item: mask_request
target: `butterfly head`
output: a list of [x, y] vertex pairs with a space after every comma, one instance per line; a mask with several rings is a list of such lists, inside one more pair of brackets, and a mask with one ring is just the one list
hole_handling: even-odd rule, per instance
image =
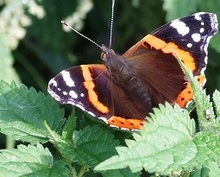
[[113, 50], [109, 48], [104, 45], [102, 45], [101, 48], [102, 52], [101, 55], [101, 59], [105, 62], [107, 62], [109, 59], [110, 58], [116, 55], [114, 51], [115, 50]]
[[114, 69], [114, 64], [115, 66], [117, 62], [118, 64], [118, 55], [115, 54], [117, 53], [113, 52], [115, 51], [109, 48], [104, 45], [102, 45], [101, 50], [102, 48], [101, 59], [103, 60], [104, 64], [108, 69], [108, 70], [112, 70], [113, 67]]

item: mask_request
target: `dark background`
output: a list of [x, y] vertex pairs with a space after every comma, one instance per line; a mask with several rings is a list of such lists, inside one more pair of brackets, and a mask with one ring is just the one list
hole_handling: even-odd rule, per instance
[[[22, 1], [27, 3], [17, 2], [6, 4], [2, 4], [1, 12], [3, 17], [4, 12], [15, 15], [10, 18], [5, 20], [1, 18], [2, 23], [6, 23], [8, 32], [12, 28], [13, 33], [9, 34], [2, 32], [2, 36], [7, 39], [1, 41], [8, 51], [12, 65], [4, 65], [4, 62], [7, 62], [7, 55], [2, 55], [2, 65], [3, 69], [11, 70], [15, 70], [13, 77], [3, 74], [0, 78], [10, 83], [13, 78], [28, 86], [32, 86], [39, 90], [43, 91], [47, 94], [46, 90], [48, 81], [62, 70], [73, 65], [97, 63], [101, 63], [100, 54], [100, 49], [80, 36], [73, 32], [68, 33], [64, 31], [60, 21], [75, 13], [79, 13], [79, 6], [86, 7], [89, 2], [93, 4], [93, 8], [84, 15], [84, 19], [79, 20], [83, 25], [79, 32], [81, 32], [99, 44], [103, 44], [108, 45], [109, 41], [109, 34], [111, 11], [111, 0], [105, 1], [96, 0], [92, 1], [84, 0], [85, 1], [77, 0], [48, 0], [34, 1], [38, 7], [43, 9], [45, 15], [39, 18], [37, 14], [30, 11], [31, 8], [39, 13], [36, 7], [31, 5], [31, 1]], [[216, 13], [220, 13], [220, 6], [219, 1], [211, 0], [210, 1], [198, 0], [193, 2], [188, 0], [172, 1], [132, 0], [117, 0], [115, 6], [113, 37], [113, 43], [112, 47], [117, 53], [122, 54], [135, 43], [153, 30], [170, 20], [194, 13], [200, 11], [207, 11]], [[220, 64], [219, 53], [220, 49], [219, 44], [220, 38], [218, 33], [211, 41], [209, 48], [209, 63], [207, 71], [206, 69], [207, 81], [206, 87], [210, 94], [216, 89], [220, 89], [220, 74], [219, 70]], [[10, 38], [16, 39], [12, 36], [19, 32], [18, 27], [22, 28], [26, 34], [17, 41], [17, 46], [13, 48], [6, 45]], [[28, 18], [32, 24], [26, 26], [21, 24], [21, 18]], [[17, 26], [13, 24], [16, 20], [16, 16], [20, 23]], [[23, 11], [23, 15], [17, 13], [18, 10]], [[18, 6], [15, 8], [15, 3]]]

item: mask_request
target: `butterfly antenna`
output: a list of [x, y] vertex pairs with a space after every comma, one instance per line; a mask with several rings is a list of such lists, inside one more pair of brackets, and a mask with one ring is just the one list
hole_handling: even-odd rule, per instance
[[113, 34], [112, 36], [113, 30], [114, 16], [114, 12], [115, 0], [112, 0], [112, 4], [111, 15], [110, 28], [110, 33], [109, 38], [110, 36], [109, 43], [109, 48], [113, 47], [112, 46], [112, 38]]
[[73, 31], [78, 34], [84, 38], [88, 40], [94, 44], [102, 50], [103, 50], [101, 45], [98, 44], [94, 41], [81, 33], [72, 27], [64, 21], [62, 21], [60, 22], [69, 28]]

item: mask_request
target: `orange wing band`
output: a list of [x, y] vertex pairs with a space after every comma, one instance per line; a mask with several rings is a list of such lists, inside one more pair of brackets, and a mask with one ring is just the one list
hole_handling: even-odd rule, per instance
[[91, 74], [88, 67], [83, 67], [83, 75], [85, 82], [83, 83], [85, 88], [88, 90], [88, 96], [89, 100], [96, 108], [96, 109], [102, 113], [107, 114], [109, 112], [109, 108], [100, 102], [99, 103], [98, 97], [95, 91], [94, 92], [95, 84], [92, 82], [93, 78], [92, 79]]
[[[176, 58], [178, 57], [179, 59], [183, 61], [183, 62], [187, 68], [193, 71], [196, 68], [195, 63], [193, 58], [190, 54], [190, 53], [185, 51], [181, 49], [175, 44], [171, 42], [169, 42], [167, 43], [160, 39], [152, 35], [147, 35], [144, 39], [143, 37], [143, 41], [146, 41], [150, 46], [158, 50], [160, 50], [165, 53], [170, 53]], [[143, 43], [144, 46], [144, 42]]]
[[143, 128], [144, 122], [147, 120], [141, 119], [127, 119], [120, 117], [116, 116], [112, 116], [111, 118], [107, 120], [109, 124], [120, 128], [126, 128], [130, 130], [139, 130], [142, 126]]

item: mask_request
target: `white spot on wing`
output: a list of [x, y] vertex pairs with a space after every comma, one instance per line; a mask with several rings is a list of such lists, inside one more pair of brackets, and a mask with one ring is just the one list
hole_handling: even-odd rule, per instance
[[202, 33], [206, 30], [204, 28], [200, 28], [200, 33]]
[[173, 21], [172, 21], [170, 25], [178, 31], [178, 33], [182, 35], [183, 36], [184, 36], [190, 32], [189, 26], [188, 28], [186, 25], [186, 24], [178, 19]]
[[84, 97], [84, 94], [82, 93], [79, 94], [81, 95], [79, 96]]
[[187, 46], [189, 48], [193, 47], [192, 46], [192, 43], [188, 43]]
[[199, 21], [201, 21], [202, 20], [201, 15], [201, 13], [196, 13], [195, 15], [195, 19]]
[[69, 94], [73, 99], [77, 99], [78, 97], [77, 93], [72, 90], [69, 92]]
[[199, 42], [201, 39], [201, 35], [199, 33], [195, 33], [191, 35], [192, 38], [194, 42]]
[[67, 86], [72, 87], [76, 86], [75, 85], [75, 84], [71, 77], [70, 78], [70, 73], [69, 72], [64, 70], [64, 71], [61, 72], [61, 76], [62, 75], [65, 82]]
[[69, 94], [65, 91], [63, 91], [63, 95], [66, 95]]

